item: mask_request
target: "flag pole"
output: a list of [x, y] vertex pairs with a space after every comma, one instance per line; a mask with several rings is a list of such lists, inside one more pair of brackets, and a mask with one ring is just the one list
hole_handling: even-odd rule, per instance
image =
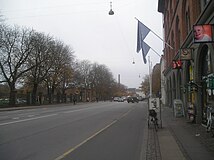
[[143, 43], [145, 43], [149, 46], [152, 51], [156, 53], [160, 58], [161, 56], [161, 55], [151, 47], [145, 42]]
[[150, 63], [150, 56], [148, 56], [149, 70], [149, 78], [150, 84], [149, 82], [150, 86], [150, 94], [149, 96], [151, 99], [152, 95], [152, 78], [151, 69], [152, 65], [151, 67], [152, 63], [151, 61]]
[[[153, 31], [150, 29], [151, 32], [155, 35], [161, 40], [169, 47], [172, 49], [175, 49], [165, 41], [158, 35]], [[135, 19], [141, 22], [142, 23], [140, 20], [135, 17]], [[145, 25], [145, 24], [144, 23], [144, 25]], [[148, 27], [147, 26], [147, 28], [148, 28]]]

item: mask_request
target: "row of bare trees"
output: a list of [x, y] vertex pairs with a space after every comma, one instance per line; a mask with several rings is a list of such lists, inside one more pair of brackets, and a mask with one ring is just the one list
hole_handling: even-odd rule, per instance
[[46, 92], [49, 96], [50, 104], [51, 102], [51, 98], [55, 92], [59, 92], [63, 95], [69, 87], [87, 87], [94, 88], [99, 96], [103, 97], [114, 93], [117, 85], [112, 74], [106, 66], [95, 63], [93, 64], [86, 60], [84, 61], [79, 61], [75, 59], [74, 50], [63, 42], [54, 38], [51, 36], [44, 33], [36, 32], [35, 30], [27, 28], [21, 28], [17, 26], [12, 27], [0, 22], [0, 84], [6, 84], [9, 88], [9, 105], [16, 105], [16, 100], [17, 88], [25, 88], [29, 92], [31, 92], [31, 98], [32, 104], [36, 104], [38, 93], [39, 91]]

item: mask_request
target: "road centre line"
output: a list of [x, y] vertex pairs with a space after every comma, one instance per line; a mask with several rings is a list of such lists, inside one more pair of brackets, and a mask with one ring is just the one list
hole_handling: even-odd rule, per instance
[[132, 108], [130, 109], [117, 119], [113, 121], [109, 124], [107, 125], [103, 128], [98, 131], [89, 137], [84, 140], [80, 143], [75, 146], [64, 153], [60, 156], [54, 159], [55, 160], [63, 160], [63, 158], [64, 158], [68, 155], [70, 154], [77, 149], [89, 141], [95, 137], [109, 128], [119, 121], [121, 119], [128, 115], [131, 111], [135, 109], [136, 108]]
[[1, 126], [12, 124], [23, 122], [29, 121], [33, 120], [40, 119], [53, 116], [56, 116], [58, 114], [51, 114], [49, 115], [48, 115], [36, 117], [26, 119], [14, 121], [10, 122], [0, 123], [0, 127]]

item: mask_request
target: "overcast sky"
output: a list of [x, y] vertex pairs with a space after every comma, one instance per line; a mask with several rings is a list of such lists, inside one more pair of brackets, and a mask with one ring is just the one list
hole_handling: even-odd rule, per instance
[[[147, 64], [144, 64], [141, 53], [136, 53], [137, 35], [137, 18], [153, 31], [161, 37], [162, 37], [162, 13], [157, 12], [158, 0], [111, 0], [112, 4], [112, 8], [115, 14], [110, 16], [108, 13], [110, 9], [110, 0], [0, 0], [0, 15], [3, 15], [6, 20], [5, 22], [12, 25], [16, 24], [20, 26], [33, 28], [37, 31], [46, 33], [61, 40], [66, 44], [71, 46], [74, 49], [76, 58], [80, 60], [88, 60], [92, 63], [96, 62], [100, 64], [105, 64], [113, 74], [116, 81], [120, 73], [120, 82], [130, 88], [138, 88], [143, 79], [144, 76], [149, 73], [148, 56], [149, 56], [153, 66], [160, 61], [160, 57], [150, 49], [150, 50], [147, 56]], [[145, 40], [150, 46], [162, 56], [163, 42], [150, 32]]]

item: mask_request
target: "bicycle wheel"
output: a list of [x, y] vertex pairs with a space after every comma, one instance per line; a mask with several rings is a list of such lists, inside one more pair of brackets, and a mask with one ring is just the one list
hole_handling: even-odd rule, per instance
[[148, 129], [150, 126], [150, 119], [148, 117], [147, 121], [148, 125]]
[[154, 127], [156, 132], [158, 131], [158, 124], [157, 120], [154, 120], [153, 123], [154, 123]]
[[211, 122], [209, 120], [206, 127], [206, 131], [209, 132], [211, 131]]
[[213, 120], [211, 120], [210, 125], [210, 131], [212, 135], [213, 138], [214, 136], [214, 124]]

